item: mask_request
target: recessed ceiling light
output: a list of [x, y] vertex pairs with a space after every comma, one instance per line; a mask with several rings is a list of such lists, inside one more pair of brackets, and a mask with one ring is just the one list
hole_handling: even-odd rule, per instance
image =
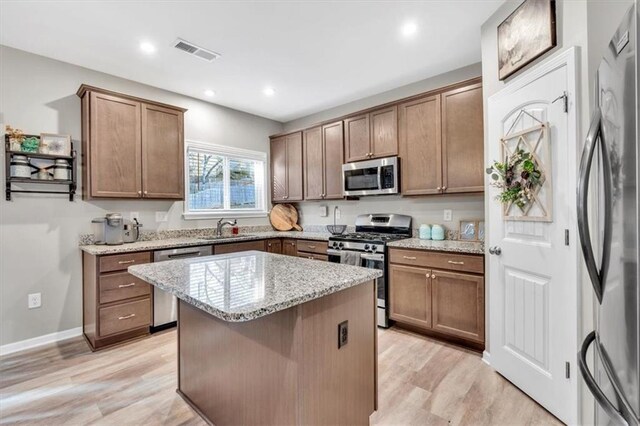
[[268, 96], [272, 96], [275, 94], [275, 90], [273, 87], [267, 86], [269, 87], [265, 87], [263, 90], [264, 95]]
[[417, 31], [417, 25], [413, 22], [407, 22], [402, 26], [401, 31], [402, 35], [407, 38], [413, 36]]
[[156, 48], [152, 43], [144, 41], [146, 42], [140, 42], [140, 48], [143, 52], [147, 54], [151, 54], [155, 52], [156, 50]]
[[208, 89], [209, 90], [205, 90], [204, 93], [206, 96], [211, 97], [215, 96], [215, 91]]

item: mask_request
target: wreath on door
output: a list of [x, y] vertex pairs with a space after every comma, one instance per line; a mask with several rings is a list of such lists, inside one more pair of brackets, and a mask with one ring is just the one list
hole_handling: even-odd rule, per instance
[[491, 176], [492, 181], [491, 185], [503, 190], [495, 198], [505, 205], [514, 204], [524, 210], [525, 206], [533, 201], [535, 195], [544, 182], [545, 178], [542, 171], [533, 155], [529, 152], [521, 148], [517, 148], [512, 154], [507, 157], [503, 163], [494, 161], [493, 165], [486, 169], [487, 174]]

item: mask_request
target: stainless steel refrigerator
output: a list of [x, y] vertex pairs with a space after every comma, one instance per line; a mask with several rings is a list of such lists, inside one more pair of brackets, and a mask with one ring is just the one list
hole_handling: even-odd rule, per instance
[[[581, 161], [578, 188], [578, 225], [585, 264], [598, 301], [596, 329], [586, 337], [579, 354], [579, 366], [586, 384], [597, 402], [596, 421], [598, 425], [621, 424], [640, 425], [640, 364], [639, 333], [640, 329], [639, 252], [638, 224], [639, 220], [638, 124], [637, 13], [635, 5], [628, 13], [613, 37], [600, 64], [595, 84], [597, 107], [593, 115]], [[588, 369], [587, 356], [594, 353], [593, 372]], [[593, 195], [588, 197], [590, 183]]]

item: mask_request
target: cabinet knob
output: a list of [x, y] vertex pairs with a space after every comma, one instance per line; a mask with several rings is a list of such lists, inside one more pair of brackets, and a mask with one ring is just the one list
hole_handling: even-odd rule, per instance
[[436, 277], [435, 274], [432, 274], [431, 277], [433, 279], [437, 278]]
[[139, 190], [138, 192], [137, 190], [138, 195], [141, 195], [142, 193], [143, 192]]
[[439, 191], [442, 190], [442, 189], [439, 185], [436, 189]]
[[442, 188], [443, 191], [447, 189], [446, 185], [445, 187], [444, 185]]
[[145, 190], [144, 193], [144, 195], [147, 195], [148, 193], [149, 192]]

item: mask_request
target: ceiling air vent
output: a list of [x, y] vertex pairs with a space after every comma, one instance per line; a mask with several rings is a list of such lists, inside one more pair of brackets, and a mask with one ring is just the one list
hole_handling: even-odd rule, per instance
[[174, 44], [174, 47], [191, 55], [193, 55], [208, 62], [211, 62], [221, 56], [220, 54], [207, 49], [205, 49], [194, 44], [178, 38]]

